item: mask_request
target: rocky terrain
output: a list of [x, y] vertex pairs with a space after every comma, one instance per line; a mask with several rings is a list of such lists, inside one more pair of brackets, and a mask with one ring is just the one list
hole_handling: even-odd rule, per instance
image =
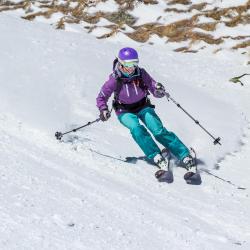
[[[99, 39], [111, 38], [121, 33], [138, 42], [154, 44], [155, 38], [160, 39], [165, 43], [172, 43], [174, 51], [183, 52], [196, 52], [211, 47], [213, 53], [226, 49], [240, 50], [241, 53], [247, 53], [250, 45], [250, 0], [236, 0], [234, 5], [224, 0], [209, 0], [205, 1], [195, 0], [146, 0], [142, 1], [106, 0], [90, 0], [86, 1], [82, 0], [44, 0], [34, 1], [30, 0], [18, 1], [2, 1], [0, 3], [0, 12], [13, 11], [25, 19], [31, 21], [36, 19], [52, 23], [58, 29], [64, 29], [73, 25], [78, 25], [80, 29], [84, 30], [94, 35]], [[140, 18], [147, 13], [148, 12], [147, 18]]]

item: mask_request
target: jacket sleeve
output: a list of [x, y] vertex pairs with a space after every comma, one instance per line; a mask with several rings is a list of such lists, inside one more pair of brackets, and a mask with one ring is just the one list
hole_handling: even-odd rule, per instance
[[146, 86], [147, 86], [148, 90], [152, 93], [154, 97], [158, 97], [159, 96], [155, 95], [156, 86], [157, 82], [147, 73], [145, 69], [141, 68], [141, 72], [143, 81]]
[[99, 110], [101, 110], [108, 109], [108, 105], [107, 103], [110, 97], [115, 90], [116, 86], [116, 81], [115, 77], [111, 74], [109, 77], [109, 79], [105, 82], [100, 91], [96, 99], [96, 103]]

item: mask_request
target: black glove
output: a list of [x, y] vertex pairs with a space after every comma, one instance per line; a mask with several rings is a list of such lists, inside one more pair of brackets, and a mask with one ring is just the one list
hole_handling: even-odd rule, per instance
[[169, 93], [168, 93], [165, 91], [165, 87], [161, 83], [157, 82], [155, 88], [156, 88], [154, 92], [154, 94], [155, 96], [160, 98], [166, 96], [168, 98], [170, 96]]
[[111, 114], [109, 110], [107, 109], [103, 109], [105, 110], [100, 110], [100, 115], [99, 116], [101, 120], [102, 121], [106, 121], [110, 118]]

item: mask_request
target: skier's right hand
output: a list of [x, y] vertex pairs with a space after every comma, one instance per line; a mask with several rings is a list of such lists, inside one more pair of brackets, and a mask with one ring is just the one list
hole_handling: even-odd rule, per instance
[[102, 122], [103, 120], [103, 122], [108, 120], [110, 118], [111, 114], [109, 110], [107, 109], [103, 109], [105, 110], [100, 110], [100, 115], [99, 116], [101, 120]]

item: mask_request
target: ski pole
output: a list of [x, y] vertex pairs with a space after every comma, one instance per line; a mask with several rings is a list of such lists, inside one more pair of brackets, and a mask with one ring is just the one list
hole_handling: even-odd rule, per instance
[[191, 115], [178, 103], [165, 91], [165, 95], [168, 100], [170, 99], [173, 103], [177, 105], [178, 109], [179, 108], [186, 114], [200, 127], [211, 137], [214, 139], [214, 145], [218, 144], [221, 145], [220, 140], [222, 139], [219, 137], [215, 138], [212, 134], [205, 129], [199, 122], [198, 120], [197, 120]]
[[75, 132], [80, 129], [90, 125], [94, 123], [98, 122], [102, 119], [98, 118], [96, 120], [89, 122], [86, 124], [74, 129], [63, 133], [61, 132], [57, 132], [56, 131], [55, 136], [57, 140], [61, 140], [64, 134], [65, 135], [69, 133], [74, 132]]
[[205, 172], [205, 173], [218, 179], [231, 185], [236, 187], [238, 189], [242, 190], [246, 190], [246, 188], [244, 187], [239, 186], [235, 184], [229, 180], [225, 179], [214, 174], [209, 171], [210, 170], [204, 169], [200, 169], [200, 171]]

